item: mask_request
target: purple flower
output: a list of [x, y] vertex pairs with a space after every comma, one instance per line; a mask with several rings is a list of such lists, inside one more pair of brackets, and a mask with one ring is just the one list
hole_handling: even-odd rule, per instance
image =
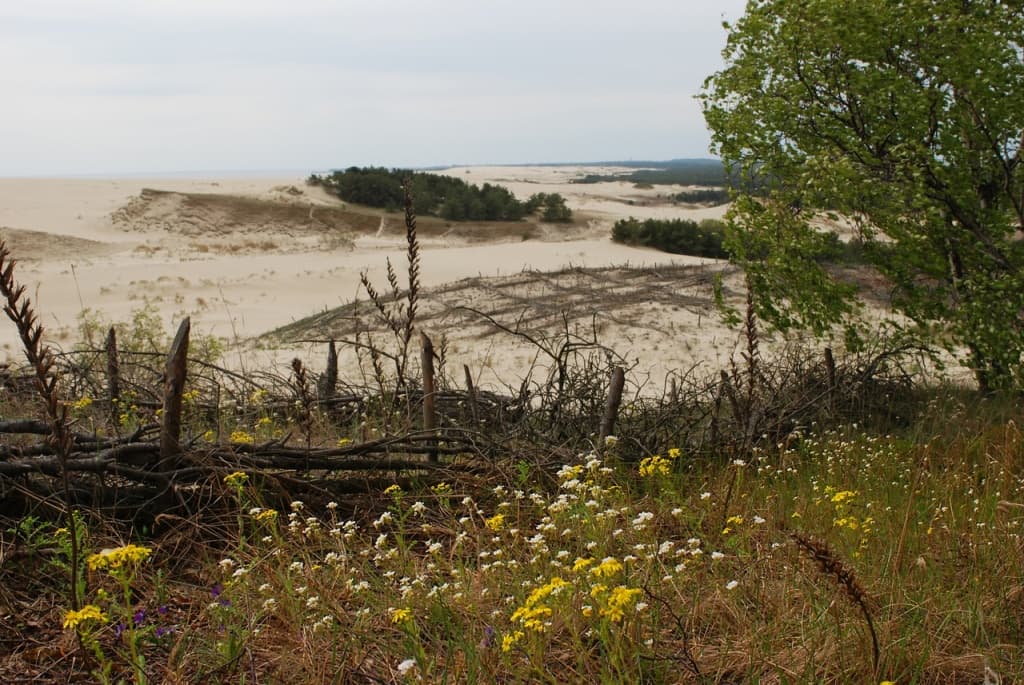
[[173, 633], [175, 628], [169, 627], [159, 626], [155, 631], [155, 638], [162, 638]]
[[120, 639], [122, 635], [126, 628], [126, 626], [123, 622], [119, 622], [114, 626], [115, 634], [116, 638]]
[[164, 616], [168, 613], [169, 609], [166, 605], [162, 605], [158, 607], [157, 611], [159, 615]]
[[494, 646], [495, 636], [495, 632], [494, 628], [488, 625], [484, 629], [484, 637], [480, 644], [481, 648], [488, 648]]
[[138, 609], [133, 615], [133, 621], [135, 626], [140, 626], [145, 620], [146, 613], [144, 609]]
[[218, 602], [221, 607], [226, 607], [231, 605], [231, 601], [225, 597], [221, 597], [224, 588], [222, 584], [218, 583], [211, 587], [211, 593], [214, 598], [218, 598]]

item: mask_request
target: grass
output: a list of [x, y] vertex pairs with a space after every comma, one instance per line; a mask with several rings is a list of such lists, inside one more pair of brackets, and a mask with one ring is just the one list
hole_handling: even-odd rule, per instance
[[[152, 552], [129, 567], [129, 581], [102, 570], [90, 570], [84, 604], [97, 606], [105, 620], [85, 620], [76, 630], [99, 648], [102, 660], [54, 663], [54, 679], [106, 667], [111, 678], [130, 678], [137, 665], [151, 682], [554, 682], [933, 683], [982, 682], [987, 668], [1009, 683], [1024, 679], [1024, 552], [1021, 545], [1024, 493], [1019, 406], [988, 401], [968, 409], [954, 392], [936, 392], [930, 413], [896, 435], [872, 435], [858, 427], [810, 434], [777, 449], [758, 448], [743, 461], [699, 462], [672, 448], [636, 464], [621, 463], [614, 447], [603, 457], [583, 453], [553, 473], [509, 455], [508, 466], [490, 480], [390, 489], [349, 517], [331, 505], [317, 512], [299, 501], [280, 511], [263, 504], [260, 483], [242, 474], [229, 475], [220, 486], [230, 514], [174, 524], [167, 533], [146, 539], [136, 530], [110, 540], [111, 526], [92, 521], [83, 556], [133, 540]], [[61, 563], [59, 528], [22, 522], [16, 535], [35, 571], [30, 578], [4, 569], [4, 599], [46, 598], [52, 642], [66, 641], [75, 630], [57, 631], [67, 611]], [[830, 567], [793, 536], [828, 550]], [[877, 669], [866, 615], [870, 616], [880, 647]]]

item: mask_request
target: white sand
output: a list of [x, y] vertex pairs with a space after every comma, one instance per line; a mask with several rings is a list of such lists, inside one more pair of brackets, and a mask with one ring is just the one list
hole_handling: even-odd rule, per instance
[[[386, 257], [401, 268], [405, 260], [404, 237], [396, 231], [363, 231], [354, 237], [321, 227], [323, 212], [343, 204], [298, 177], [206, 179], [0, 179], [0, 231], [19, 263], [15, 277], [28, 288], [51, 341], [67, 349], [76, 341], [77, 320], [84, 307], [98, 311], [106, 321], [123, 321], [147, 301], [159, 308], [169, 332], [182, 316], [191, 315], [194, 329], [231, 340], [248, 339], [305, 316], [344, 304], [360, 294], [359, 275], [364, 270], [383, 289]], [[701, 261], [617, 244], [609, 239], [612, 222], [621, 217], [695, 218], [720, 217], [725, 208], [684, 208], [658, 198], [678, 192], [679, 187], [657, 186], [652, 190], [637, 190], [627, 183], [567, 184], [569, 178], [606, 170], [562, 167], [471, 167], [447, 172], [472, 183], [500, 183], [524, 198], [535, 192], [560, 192], [585, 221], [567, 241], [554, 241], [561, 229], [545, 231], [545, 240], [520, 240], [491, 243], [442, 237], [423, 238], [422, 281], [427, 288], [469, 277], [511, 275], [527, 269], [546, 271], [569, 266], [644, 265]], [[731, 334], [717, 327], [694, 336], [687, 351], [674, 350], [671, 336], [638, 337], [619, 351], [645, 356], [661, 370], [706, 357], [720, 359], [723, 349], [731, 347]], [[282, 224], [226, 209], [193, 208], [179, 195], [150, 194], [139, 200], [144, 188], [181, 193], [211, 193], [236, 198], [256, 198], [293, 208], [296, 216]], [[476, 361], [476, 352], [494, 358], [494, 339], [485, 342], [463, 341], [456, 343], [466, 360]], [[14, 326], [0, 324], [0, 346], [12, 360], [21, 360]], [[672, 331], [688, 327], [695, 319], [693, 312], [682, 309], [657, 315]], [[493, 364], [496, 375], [521, 371], [522, 359]]]

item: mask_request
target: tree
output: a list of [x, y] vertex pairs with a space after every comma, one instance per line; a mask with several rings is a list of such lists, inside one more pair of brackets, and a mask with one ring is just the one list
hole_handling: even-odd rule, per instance
[[706, 80], [701, 100], [716, 152], [743, 177], [745, 187], [760, 179], [760, 196], [739, 195], [732, 211], [727, 248], [747, 270], [761, 314], [781, 327], [800, 326], [822, 332], [839, 322], [852, 323], [856, 305], [853, 288], [838, 282], [813, 256], [825, 245], [812, 223], [826, 214], [851, 220], [862, 243], [865, 257], [891, 281], [893, 306], [906, 317], [905, 332], [967, 353], [961, 358], [974, 372], [981, 388], [1024, 387], [1024, 208], [1021, 150], [1024, 142], [1024, 6], [1020, 1], [978, 0], [750, 0], [744, 17], [730, 27], [723, 69]]

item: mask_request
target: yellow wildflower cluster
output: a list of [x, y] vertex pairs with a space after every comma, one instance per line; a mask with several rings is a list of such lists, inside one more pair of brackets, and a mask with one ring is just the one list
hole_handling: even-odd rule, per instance
[[670, 448], [667, 453], [667, 457], [656, 455], [645, 458], [639, 463], [639, 475], [642, 477], [651, 477], [659, 475], [667, 476], [671, 473], [675, 460], [677, 460], [681, 454], [680, 448]]
[[595, 558], [588, 557], [586, 558], [578, 558], [575, 560], [572, 568], [573, 572], [579, 572], [585, 570], [595, 562]]
[[614, 587], [609, 593], [604, 585], [597, 585], [592, 589], [591, 596], [605, 604], [600, 610], [600, 615], [615, 623], [623, 621], [628, 610], [633, 610], [642, 594], [642, 590], [621, 585]]
[[545, 622], [552, 614], [552, 609], [544, 604], [543, 602], [560, 588], [569, 586], [568, 582], [559, 577], [555, 576], [546, 584], [533, 590], [527, 598], [522, 606], [516, 609], [511, 616], [511, 621], [520, 623], [524, 628], [543, 633], [546, 627]]
[[741, 516], [735, 515], [727, 518], [726, 521], [726, 526], [721, 533], [724, 535], [729, 534], [733, 530], [732, 526], [736, 526], [744, 524], [744, 518]]
[[92, 406], [93, 402], [92, 398], [88, 396], [84, 396], [71, 404], [71, 409], [78, 412], [84, 411], [88, 409]]
[[622, 563], [613, 557], [607, 557], [601, 561], [599, 565], [590, 570], [590, 573], [597, 577], [610, 577], [622, 571], [623, 567]]
[[230, 436], [230, 441], [234, 443], [247, 444], [254, 444], [254, 436], [243, 430], [233, 430]]
[[278, 515], [278, 511], [271, 509], [265, 509], [258, 512], [255, 516], [255, 520], [262, 523], [269, 523], [277, 519]]
[[238, 471], [236, 471], [224, 477], [223, 482], [230, 487], [235, 488], [241, 488], [247, 483], [248, 477], [246, 473]]
[[485, 525], [488, 529], [496, 532], [501, 530], [504, 526], [505, 518], [504, 514], [498, 513], [484, 521]]
[[353, 443], [352, 439], [348, 437], [341, 437], [337, 442], [337, 448], [343, 448]]
[[502, 640], [502, 646], [501, 648], [503, 652], [509, 652], [515, 644], [525, 636], [524, 632], [520, 630], [517, 630], [504, 636]]
[[400, 496], [403, 492], [402, 488], [397, 484], [392, 484], [386, 488], [382, 493], [387, 496], [396, 497]]
[[63, 626], [66, 629], [76, 629], [81, 625], [91, 621], [104, 622], [108, 620], [107, 617], [99, 607], [95, 605], [89, 604], [77, 611], [71, 610], [66, 613], [64, 617]]
[[118, 571], [129, 566], [136, 566], [148, 558], [151, 553], [151, 549], [133, 544], [129, 544], [118, 548], [101, 550], [101, 552], [91, 555], [87, 560], [88, 567], [92, 570], [103, 570]]
[[446, 482], [442, 482], [435, 485], [431, 488], [435, 494], [440, 495], [448, 495], [452, 493], [452, 489], [450, 485]]

